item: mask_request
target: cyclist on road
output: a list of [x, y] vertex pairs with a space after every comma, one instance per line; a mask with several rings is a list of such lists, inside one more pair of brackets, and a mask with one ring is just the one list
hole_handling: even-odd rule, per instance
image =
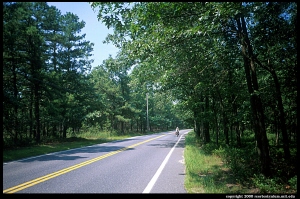
[[179, 133], [179, 129], [180, 128], [176, 127], [176, 134], [178, 138]]

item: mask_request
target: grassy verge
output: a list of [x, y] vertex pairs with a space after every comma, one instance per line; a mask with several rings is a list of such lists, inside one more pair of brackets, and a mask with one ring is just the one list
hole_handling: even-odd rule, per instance
[[244, 190], [235, 180], [229, 168], [225, 166], [225, 165], [220, 157], [216, 155], [211, 153], [208, 145], [202, 147], [196, 138], [194, 133], [190, 133], [185, 137], [186, 146], [185, 150], [184, 155], [186, 166], [186, 171], [185, 186], [188, 193], [229, 193], [244, 192]]
[[[120, 140], [135, 136], [146, 135], [139, 133], [130, 133], [123, 135], [113, 135], [109, 133], [105, 132], [99, 133], [85, 133], [80, 135], [80, 137], [72, 137], [64, 139], [55, 139], [44, 141], [38, 145], [34, 145], [23, 147], [19, 147], [8, 149], [3, 150], [3, 162], [6, 162], [26, 158], [34, 156], [42, 155], [59, 151], [67, 150], [75, 148], [78, 148], [86, 146]], [[147, 134], [151, 134], [156, 132], [150, 132]]]
[[[185, 187], [188, 193], [207, 193], [240, 194], [293, 194], [297, 193], [297, 175], [293, 166], [296, 163], [290, 163], [285, 166], [290, 165], [289, 173], [295, 172], [289, 176], [284, 173], [278, 173], [279, 169], [272, 169], [277, 171], [272, 178], [266, 178], [259, 174], [259, 163], [257, 157], [257, 153], [251, 144], [243, 146], [245, 148], [223, 147], [219, 147], [213, 143], [203, 144], [196, 138], [195, 133], [191, 132], [185, 138], [185, 145], [186, 145], [184, 154], [186, 169]], [[272, 164], [277, 165], [281, 163], [274, 159]]]

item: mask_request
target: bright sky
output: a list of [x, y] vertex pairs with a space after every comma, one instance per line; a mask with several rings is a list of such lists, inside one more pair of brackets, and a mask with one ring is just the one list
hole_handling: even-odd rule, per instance
[[75, 14], [79, 17], [79, 21], [83, 20], [86, 23], [84, 28], [82, 29], [81, 34], [86, 34], [85, 39], [86, 40], [94, 43], [93, 49], [94, 47], [93, 55], [90, 59], [95, 59], [91, 66], [94, 67], [100, 65], [104, 60], [108, 58], [110, 53], [114, 58], [119, 50], [112, 44], [103, 44], [103, 40], [104, 41], [108, 33], [113, 33], [112, 29], [108, 29], [105, 25], [98, 21], [97, 17], [97, 13], [94, 12], [88, 2], [47, 2], [49, 6], [54, 6], [61, 11], [61, 14], [65, 14], [66, 12], [70, 12]]

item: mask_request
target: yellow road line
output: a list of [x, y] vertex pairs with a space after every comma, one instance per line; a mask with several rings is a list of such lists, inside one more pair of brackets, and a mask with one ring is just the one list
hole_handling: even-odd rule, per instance
[[162, 137], [166, 135], [163, 135], [137, 143], [112, 152], [106, 154], [78, 164], [72, 166], [58, 171], [32, 180], [18, 185], [7, 189], [3, 190], [3, 193], [14, 193], [19, 191], [30, 187], [35, 185], [53, 178], [69, 172], [73, 170], [77, 169], [95, 162], [105, 158], [116, 154], [126, 150], [130, 148], [133, 148], [137, 146], [153, 140], [156, 139], [157, 139]]

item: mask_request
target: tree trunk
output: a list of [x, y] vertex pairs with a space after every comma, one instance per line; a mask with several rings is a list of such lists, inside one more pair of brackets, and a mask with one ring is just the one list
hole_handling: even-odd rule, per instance
[[[203, 131], [204, 135], [205, 143], [209, 143], [210, 141], [209, 126], [209, 122], [207, 117], [204, 122], [204, 133]], [[205, 98], [205, 110], [207, 114], [209, 111], [209, 100], [207, 96]]]
[[289, 142], [286, 125], [285, 116], [282, 100], [280, 88], [280, 84], [279, 83], [278, 78], [275, 71], [273, 70], [271, 70], [275, 85], [276, 89], [276, 95], [278, 103], [278, 107], [280, 114], [279, 113], [280, 125], [281, 129], [283, 138], [283, 146], [286, 160], [289, 160], [290, 158]]
[[[289, 140], [286, 126], [285, 115], [282, 100], [280, 86], [280, 84], [275, 70], [273, 69], [271, 64], [268, 65], [270, 66], [266, 66], [262, 65], [260, 61], [255, 57], [254, 60], [260, 66], [270, 72], [273, 78], [275, 86], [276, 93], [276, 97], [278, 104], [279, 114], [280, 126], [282, 134], [283, 142], [283, 148], [286, 161], [287, 160], [289, 160], [291, 156], [290, 151], [289, 144]], [[269, 61], [268, 59], [268, 63], [270, 63]]]
[[13, 68], [13, 79], [14, 95], [15, 102], [14, 105], [14, 118], [13, 116], [14, 124], [14, 128], [13, 126], [14, 132], [14, 141], [16, 145], [18, 138], [18, 125], [19, 127], [18, 122], [18, 94], [17, 83], [16, 68], [15, 64], [17, 63], [12, 62]]
[[219, 98], [221, 106], [222, 116], [223, 126], [223, 130], [225, 137], [225, 141], [226, 145], [229, 145], [229, 136], [228, 134], [229, 130], [228, 123], [228, 119], [226, 115], [225, 108], [221, 95], [219, 91], [217, 91]]
[[215, 121], [216, 135], [216, 143], [218, 147], [219, 144], [219, 126], [218, 121], [217, 114], [215, 114]]
[[39, 143], [40, 141], [41, 130], [40, 129], [40, 112], [39, 105], [40, 107], [39, 91], [39, 83], [35, 83], [34, 96], [34, 108], [35, 106], [34, 111], [35, 116], [36, 130], [36, 142]]
[[31, 138], [35, 137], [35, 133], [33, 133], [33, 120], [34, 122], [33, 117], [33, 89], [31, 85], [30, 99], [29, 110], [29, 137]]
[[250, 43], [244, 18], [241, 14], [236, 20], [238, 27], [239, 36], [241, 43], [244, 62], [244, 65], [246, 77], [248, 89], [250, 96], [250, 102], [252, 110], [253, 116], [253, 120], [255, 135], [257, 146], [258, 154], [260, 158], [261, 166], [261, 170], [262, 174], [266, 176], [270, 176], [270, 168], [271, 160], [269, 154], [269, 145], [266, 133], [264, 118], [264, 113], [262, 103], [258, 91], [259, 91], [258, 87], [258, 83], [256, 73], [256, 69], [254, 63], [254, 58], [251, 44]]
[[63, 131], [63, 138], [66, 138], [67, 130], [67, 125], [65, 123], [62, 125]]
[[236, 132], [236, 136], [237, 146], [240, 147], [241, 147], [241, 136], [239, 135], [241, 135], [240, 131], [239, 122], [237, 122], [235, 128]]
[[145, 132], [144, 123], [144, 121], [142, 117], [139, 119], [141, 119], [140, 122], [140, 126], [141, 132]]
[[124, 132], [124, 122], [122, 120], [121, 125], [121, 133], [123, 136]]
[[229, 130], [228, 123], [228, 119], [225, 112], [223, 112], [223, 126], [225, 138], [225, 141], [226, 145], [229, 145]]
[[200, 137], [200, 126], [198, 120], [197, 112], [198, 111], [194, 110], [194, 131], [196, 135], [196, 136]]
[[289, 140], [287, 131], [285, 115], [283, 105], [281, 94], [280, 85], [277, 75], [275, 71], [272, 67], [273, 66], [266, 67], [261, 64], [257, 59], [255, 59], [256, 63], [257, 63], [263, 68], [270, 72], [273, 78], [275, 86], [276, 93], [276, 97], [278, 104], [279, 114], [280, 128], [282, 133], [283, 141], [283, 147], [286, 161], [290, 159]]
[[[218, 147], [219, 145], [219, 126], [220, 125], [216, 124], [216, 143]], [[217, 120], [217, 118], [215, 119]], [[216, 122], [217, 122], [218, 121], [216, 121]]]

